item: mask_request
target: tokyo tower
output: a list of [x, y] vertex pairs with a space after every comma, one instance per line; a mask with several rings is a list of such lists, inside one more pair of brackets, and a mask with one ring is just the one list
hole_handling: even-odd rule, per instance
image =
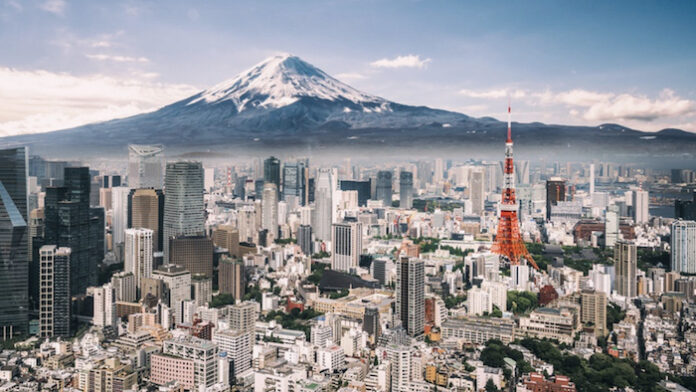
[[518, 216], [518, 205], [515, 194], [513, 152], [513, 143], [511, 135], [511, 109], [508, 105], [508, 124], [504, 166], [504, 186], [500, 208], [500, 215], [498, 226], [496, 241], [492, 248], [493, 252], [505, 257], [509, 260], [511, 265], [520, 265], [523, 258], [532, 265], [535, 269], [539, 269], [526, 248], [521, 236], [520, 232]]

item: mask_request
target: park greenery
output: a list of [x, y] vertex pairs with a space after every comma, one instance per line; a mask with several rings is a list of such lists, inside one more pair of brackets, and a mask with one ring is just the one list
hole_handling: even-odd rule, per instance
[[487, 366], [501, 368], [505, 368], [505, 357], [509, 358], [516, 362], [517, 370], [519, 374], [523, 374], [535, 371], [530, 364], [524, 360], [523, 354], [521, 351], [511, 348], [495, 338], [486, 342], [485, 347], [480, 356], [481, 361]]
[[662, 375], [656, 365], [644, 360], [636, 363], [626, 359], [618, 359], [602, 353], [593, 354], [588, 360], [562, 351], [550, 341], [526, 338], [519, 343], [524, 347], [528, 349], [540, 359], [553, 365], [555, 373], [568, 376], [576, 385], [578, 391], [600, 392], [626, 388], [630, 387], [642, 391], [659, 391], [660, 387], [656, 384], [662, 379]]
[[213, 296], [209, 304], [209, 308], [220, 308], [229, 305], [234, 304], [235, 300], [232, 294], [225, 293], [221, 293], [218, 295]]
[[515, 314], [523, 314], [528, 312], [538, 307], [538, 298], [536, 294], [532, 292], [528, 291], [507, 291], [507, 309], [511, 311]]
[[286, 313], [281, 310], [275, 310], [271, 311], [266, 315], [265, 320], [268, 322], [274, 320], [284, 328], [286, 329], [302, 331], [305, 333], [307, 340], [309, 340], [311, 327], [309, 321], [323, 314], [312, 309], [306, 309], [301, 312], [299, 308], [294, 308], [288, 313]]
[[465, 302], [467, 298], [466, 295], [459, 295], [455, 296], [451, 295], [448, 295], [444, 297], [444, 302], [447, 309], [450, 309], [458, 307], [461, 303]]

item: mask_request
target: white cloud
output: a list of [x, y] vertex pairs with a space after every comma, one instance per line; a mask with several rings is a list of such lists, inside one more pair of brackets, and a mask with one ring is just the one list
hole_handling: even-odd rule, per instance
[[129, 116], [135, 114], [150, 111], [167, 104], [194, 94], [198, 89], [189, 85], [159, 83], [143, 79], [129, 78], [116, 78], [98, 74], [94, 75], [82, 76], [38, 70], [29, 71], [0, 67], [0, 83], [3, 87], [0, 91], [0, 136], [35, 133], [68, 128], [94, 122]]
[[696, 115], [696, 101], [691, 100], [677, 96], [674, 91], [667, 89], [663, 90], [657, 98], [652, 99], [644, 95], [639, 94], [602, 92], [578, 89], [556, 92], [547, 89], [542, 91], [520, 90], [514, 90], [499, 88], [484, 90], [460, 90], [458, 94], [475, 99], [503, 99], [509, 97], [520, 101], [531, 106], [542, 106], [549, 109], [555, 106], [564, 106], [571, 118], [585, 120], [593, 123], [600, 122], [617, 121], [646, 123], [661, 119], [667, 120], [689, 115]]
[[67, 4], [64, 0], [47, 0], [42, 3], [38, 6], [44, 11], [58, 15], [63, 15]]
[[429, 58], [421, 59], [419, 55], [408, 55], [404, 56], [398, 56], [392, 59], [385, 58], [372, 62], [370, 66], [381, 68], [424, 68], [432, 60]]
[[651, 121], [661, 118], [682, 116], [695, 113], [696, 111], [696, 102], [688, 99], [678, 97], [672, 90], [664, 90], [657, 99], [651, 99], [645, 96], [641, 95], [620, 94], [603, 101], [592, 104], [583, 115], [584, 119], [596, 121], [604, 121], [620, 119], [628, 120]]
[[136, 57], [117, 55], [111, 55], [101, 53], [103, 54], [86, 54], [85, 56], [90, 59], [102, 61], [126, 62], [130, 62], [145, 63], [149, 62], [149, 59], [145, 57]]
[[528, 94], [523, 90], [518, 89], [514, 90], [504, 89], [476, 90], [475, 90], [463, 89], [459, 91], [459, 94], [472, 98], [494, 99], [511, 98], [523, 98]]

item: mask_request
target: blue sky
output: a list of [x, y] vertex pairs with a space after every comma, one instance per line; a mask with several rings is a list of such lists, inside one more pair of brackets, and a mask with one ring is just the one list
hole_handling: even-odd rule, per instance
[[612, 121], [649, 131], [676, 126], [696, 133], [696, 1], [649, 2], [645, 1], [512, 1], [508, 2], [416, 1], [284, 1], [128, 2], [48, 0], [26, 1], [0, 0], [0, 131], [2, 135], [55, 129], [148, 111], [226, 79], [277, 53], [293, 53], [360, 90], [399, 102], [454, 110], [477, 116], [503, 117], [508, 96], [512, 97], [515, 120], [570, 124], [599, 124]]

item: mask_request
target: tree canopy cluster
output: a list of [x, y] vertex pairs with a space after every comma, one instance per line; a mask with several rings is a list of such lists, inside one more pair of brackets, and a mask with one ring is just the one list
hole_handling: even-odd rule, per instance
[[644, 360], [636, 363], [626, 359], [618, 359], [605, 354], [593, 354], [588, 361], [575, 355], [562, 352], [556, 345], [549, 341], [526, 338], [521, 341], [521, 345], [528, 349], [537, 357], [553, 365], [555, 373], [568, 376], [576, 385], [577, 391], [588, 391], [592, 392], [609, 391], [615, 388], [623, 388], [630, 387], [642, 391], [656, 391], [660, 390], [657, 384], [663, 377], [656, 365]]

